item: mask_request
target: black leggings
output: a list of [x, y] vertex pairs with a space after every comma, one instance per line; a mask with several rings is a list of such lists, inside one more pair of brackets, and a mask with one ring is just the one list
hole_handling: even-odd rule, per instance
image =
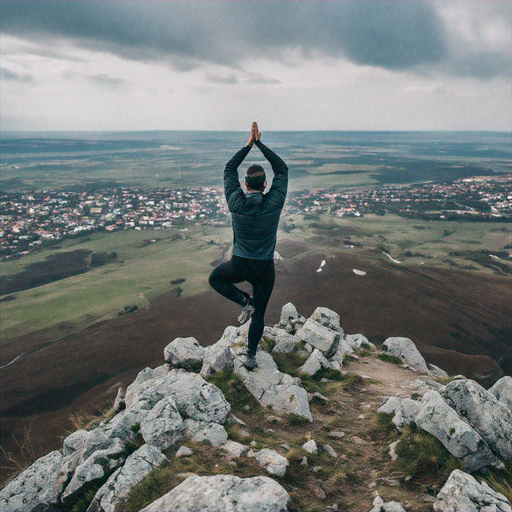
[[235, 286], [234, 283], [239, 283], [245, 281], [249, 282], [253, 288], [253, 297], [251, 303], [255, 307], [248, 333], [248, 354], [254, 355], [264, 330], [264, 316], [273, 289], [275, 278], [274, 260], [258, 260], [232, 256], [231, 260], [221, 264], [214, 269], [210, 275], [209, 282], [213, 289], [228, 299], [242, 306], [246, 305], [250, 298], [249, 294]]

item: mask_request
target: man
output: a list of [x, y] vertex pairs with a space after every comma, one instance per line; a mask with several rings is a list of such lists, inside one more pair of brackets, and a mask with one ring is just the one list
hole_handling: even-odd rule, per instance
[[[288, 168], [282, 159], [260, 141], [260, 134], [257, 124], [253, 122], [250, 137], [245, 147], [238, 151], [226, 165], [224, 172], [224, 184], [227, 203], [232, 216], [232, 224], [234, 237], [232, 258], [214, 269], [209, 278], [210, 285], [223, 296], [243, 307], [238, 320], [242, 325], [252, 317], [248, 335], [248, 351], [243, 364], [250, 371], [257, 367], [256, 351], [264, 329], [264, 319], [266, 308], [272, 292], [275, 280], [274, 255], [279, 218], [286, 198], [288, 181]], [[267, 183], [263, 167], [254, 164], [249, 167], [245, 178], [246, 194], [241, 188], [238, 176], [238, 168], [253, 146], [257, 146], [271, 165], [274, 175], [271, 189], [264, 195]], [[253, 297], [234, 285], [243, 281], [249, 282], [253, 288]]]

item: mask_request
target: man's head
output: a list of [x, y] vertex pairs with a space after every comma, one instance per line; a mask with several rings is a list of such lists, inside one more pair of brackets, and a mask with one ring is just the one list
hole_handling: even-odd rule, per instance
[[253, 191], [263, 192], [266, 186], [266, 177], [265, 172], [262, 166], [255, 164], [247, 168], [247, 173], [245, 179], [246, 187]]

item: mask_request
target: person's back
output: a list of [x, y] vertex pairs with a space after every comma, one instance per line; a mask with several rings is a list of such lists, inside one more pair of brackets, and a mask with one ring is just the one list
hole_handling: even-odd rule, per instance
[[[248, 339], [248, 356], [245, 364], [248, 369], [253, 369], [256, 365], [255, 355], [259, 341], [263, 332], [265, 311], [272, 292], [275, 278], [274, 257], [279, 219], [286, 198], [288, 181], [288, 169], [283, 160], [261, 142], [257, 124], [253, 123], [251, 135], [246, 146], [237, 152], [226, 165], [224, 173], [224, 182], [226, 198], [231, 214], [234, 238], [233, 245], [233, 254], [231, 260], [218, 266], [210, 275], [209, 282], [214, 289], [243, 308], [239, 319], [242, 324], [252, 316]], [[238, 179], [238, 167], [252, 148], [254, 143], [270, 163], [274, 174], [272, 186], [269, 192], [265, 194], [266, 181], [263, 167], [254, 164], [248, 168], [245, 180], [247, 193], [243, 192]], [[247, 280], [253, 287], [253, 297], [238, 288], [233, 284]]]

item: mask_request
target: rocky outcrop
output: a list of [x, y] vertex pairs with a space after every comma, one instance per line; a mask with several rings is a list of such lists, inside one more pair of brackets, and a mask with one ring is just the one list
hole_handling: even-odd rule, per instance
[[413, 342], [409, 338], [395, 337], [387, 338], [381, 348], [382, 352], [386, 353], [393, 356], [401, 358], [409, 367], [416, 371], [426, 374], [430, 374], [425, 361], [423, 357], [417, 349]]
[[338, 347], [341, 334], [335, 331], [334, 331], [310, 318], [305, 323], [300, 330], [298, 330], [296, 334], [298, 338], [315, 348], [319, 349], [327, 357], [333, 355], [336, 351]]
[[433, 506], [435, 512], [512, 512], [511, 504], [505, 496], [493, 490], [484, 482], [480, 483], [472, 476], [459, 470], [454, 470], [446, 483], [438, 494]]
[[[312, 376], [323, 368], [328, 369], [332, 368], [331, 363], [325, 358], [320, 350], [314, 349], [310, 356], [304, 364], [300, 369], [300, 372], [308, 376]], [[341, 368], [341, 365], [339, 368], [335, 368], [337, 369]]]
[[489, 390], [497, 399], [501, 403], [506, 407], [512, 412], [512, 377], [506, 376], [498, 380]]
[[293, 351], [301, 342], [300, 338], [296, 337], [295, 335], [289, 334], [286, 330], [277, 328], [266, 327], [263, 334], [263, 340], [270, 340], [274, 341], [275, 345], [272, 352], [277, 353], [289, 353]]
[[344, 332], [340, 325], [340, 316], [335, 312], [327, 308], [323, 307], [317, 307], [309, 319], [313, 320], [330, 329], [338, 332], [342, 335], [344, 335]]
[[115, 509], [120, 507], [132, 488], [137, 484], [152, 470], [167, 459], [158, 448], [145, 444], [129, 456], [123, 466], [114, 472], [103, 486], [99, 489], [86, 512], [114, 512]]
[[396, 397], [390, 397], [378, 410], [379, 413], [393, 414], [392, 422], [394, 423], [398, 430], [401, 430], [410, 423], [415, 421], [421, 408], [420, 402], [406, 398]]
[[164, 350], [164, 359], [171, 367], [182, 368], [191, 371], [199, 371], [202, 366], [205, 348], [201, 347], [196, 339], [192, 337], [186, 338], [177, 338], [167, 345]]
[[141, 512], [180, 512], [184, 511], [221, 512], [235, 511], [240, 512], [284, 512], [288, 510], [287, 505], [290, 496], [278, 483], [267, 477], [258, 477], [242, 479], [238, 477], [229, 475], [221, 475], [207, 477], [191, 476], [171, 491], [143, 509]]
[[498, 401], [496, 397], [474, 381], [468, 379], [454, 380], [447, 385], [441, 393], [444, 399], [457, 413], [468, 421], [482, 437], [490, 447], [493, 452], [503, 460], [509, 462], [512, 458], [512, 416], [509, 410]]

